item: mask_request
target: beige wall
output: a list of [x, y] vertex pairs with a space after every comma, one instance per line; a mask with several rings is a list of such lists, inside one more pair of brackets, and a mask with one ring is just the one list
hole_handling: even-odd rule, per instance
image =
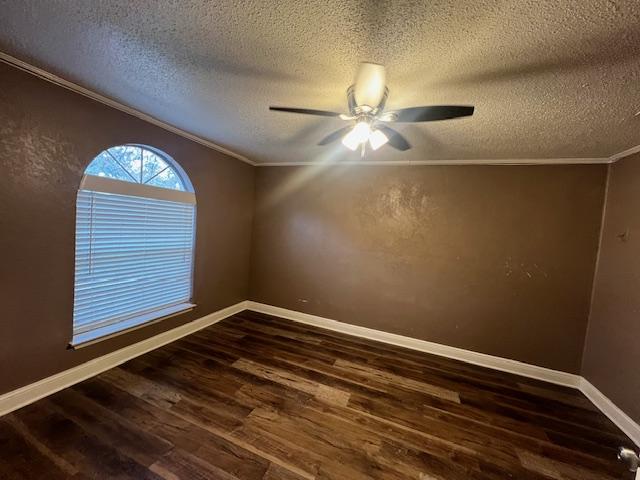
[[580, 370], [600, 224], [606, 165], [580, 166], [388, 166], [294, 167], [259, 167], [256, 176], [256, 204], [252, 248], [251, 300], [258, 301], [363, 326], [576, 373]]
[[[171, 328], [247, 298], [255, 168], [130, 116], [0, 63], [0, 253], [0, 303], [2, 310], [0, 322], [0, 393], [10, 390]], [[74, 260], [75, 198], [84, 169], [96, 154], [108, 147], [129, 142], [151, 145], [168, 153], [184, 168], [194, 185], [197, 197], [197, 231], [194, 280], [194, 299], [199, 307], [194, 311], [78, 351], [66, 350], [72, 331]]]
[[595, 282], [593, 301], [583, 362], [583, 375], [636, 421], [640, 422], [640, 205], [640, 155], [634, 155], [611, 165], [600, 254]]

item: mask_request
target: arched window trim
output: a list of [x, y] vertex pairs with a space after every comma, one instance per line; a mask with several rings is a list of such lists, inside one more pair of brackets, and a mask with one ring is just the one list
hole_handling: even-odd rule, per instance
[[[164, 152], [149, 146], [137, 144], [127, 144], [110, 148], [127, 147], [137, 147], [157, 155], [172, 171], [179, 181], [176, 185], [181, 190], [142, 183], [144, 160], [144, 156], [140, 154], [140, 183], [85, 172], [78, 191], [76, 235], [76, 278], [75, 282], [73, 336], [70, 345], [74, 348], [79, 348], [116, 335], [157, 322], [180, 313], [192, 310], [196, 305], [192, 303], [193, 285], [193, 271], [194, 257], [196, 196], [189, 178], [180, 165]], [[141, 270], [137, 267], [152, 256], [160, 238], [164, 238], [164, 234], [159, 232], [167, 226], [172, 229], [167, 231], [169, 242], [167, 253], [175, 248], [175, 225], [189, 225], [190, 221], [192, 232], [189, 243], [184, 244], [184, 254], [177, 254], [188, 263], [187, 270], [182, 269], [182, 282], [186, 282], [184, 275], [188, 270], [189, 280], [188, 286], [189, 292], [186, 296], [187, 283], [181, 289], [184, 293], [153, 306], [143, 302], [140, 307], [128, 313], [114, 313], [105, 318], [99, 318], [87, 324], [86, 317], [77, 317], [76, 305], [79, 299], [82, 310], [86, 312], [87, 298], [98, 298], [98, 304], [89, 311], [104, 310], [103, 298], [110, 297], [114, 290], [119, 298], [126, 294], [117, 290], [121, 277], [109, 273], [115, 283], [107, 285], [108, 295], [103, 288], [105, 279], [105, 271], [96, 271], [98, 284], [92, 284], [94, 276], [92, 265], [102, 265], [109, 271], [128, 272], [133, 278], [126, 277], [125, 282], [132, 280], [136, 285], [138, 279], [145, 284], [151, 277], [143, 277], [148, 269], [158, 265], [158, 260]], [[127, 236], [126, 218], [132, 218], [137, 215], [141, 219], [165, 218], [163, 213], [158, 217], [159, 212], [166, 212], [169, 224], [162, 220], [160, 224], [152, 223], [149, 238], [151, 250], [129, 250], [131, 243]], [[135, 255], [134, 264], [122, 263], [105, 265], [104, 261], [111, 262], [113, 238], [118, 238], [123, 234], [126, 242], [122, 244], [122, 253]], [[100, 215], [93, 220], [94, 201], [104, 202], [109, 216], [119, 208], [126, 208], [121, 221], [105, 224]], [[175, 271], [177, 260], [174, 256], [170, 267], [152, 271], [153, 278]], [[192, 205], [191, 209], [185, 211], [187, 216], [174, 217], [177, 211], [175, 206], [171, 207], [166, 201], [184, 205]], [[146, 234], [141, 239], [137, 223], [133, 228], [134, 241], [138, 243], [146, 238]], [[167, 296], [158, 292], [164, 291], [158, 284], [151, 294], [153, 299]], [[140, 206], [148, 204], [150, 209], [150, 217], [143, 213], [142, 218], [138, 214]], [[94, 257], [100, 254], [100, 247], [106, 240], [108, 250], [107, 257]], [[87, 288], [96, 288], [96, 296], [86, 297]], [[95, 161], [109, 149], [96, 156], [87, 167], [87, 171]], [[125, 200], [125, 207], [118, 207], [118, 197]], [[139, 197], [133, 204], [125, 197]], [[122, 232], [113, 237], [114, 232], [113, 227]], [[134, 179], [129, 170], [120, 165], [129, 174], [129, 178]], [[87, 225], [96, 225], [95, 232], [93, 228], [87, 229]], [[100, 232], [106, 232], [107, 237], [100, 237]], [[172, 276], [164, 280], [173, 283]], [[87, 205], [87, 195], [91, 201]], [[92, 247], [95, 241], [98, 248]], [[169, 210], [163, 210], [165, 204]], [[89, 305], [94, 305], [93, 299]], [[91, 312], [89, 318], [94, 318]]]

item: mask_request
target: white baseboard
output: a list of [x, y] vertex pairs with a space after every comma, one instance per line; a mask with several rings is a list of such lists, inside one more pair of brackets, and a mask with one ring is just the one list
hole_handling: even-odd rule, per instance
[[512, 360], [385, 332], [349, 324], [326, 318], [251, 301], [243, 301], [171, 330], [108, 354], [0, 396], [0, 416], [1, 416], [119, 365], [131, 359], [179, 339], [247, 309], [292, 320], [301, 323], [360, 337], [458, 360], [468, 363], [578, 389], [636, 444], [640, 448], [640, 426], [635, 422], [594, 386], [581, 376]]
[[315, 326], [359, 337], [365, 338], [437, 355], [458, 360], [480, 366], [524, 376], [574, 388], [579, 388], [581, 377], [577, 375], [528, 364], [522, 362], [463, 349], [368, 328], [349, 324], [314, 315], [304, 313], [251, 301], [249, 301], [247, 309], [292, 320], [301, 323]]
[[584, 395], [631, 439], [640, 448], [640, 426], [618, 407], [606, 396], [585, 378], [581, 378], [580, 389]]
[[121, 349], [92, 360], [80, 365], [7, 393], [0, 396], [0, 416], [8, 413], [91, 377], [117, 366], [129, 360], [209, 326], [237, 313], [247, 309], [247, 302], [243, 301], [236, 304], [212, 313], [193, 321]]
[[524, 363], [509, 359], [480, 353], [363, 327], [349, 324], [318, 316], [256, 302], [247, 301], [247, 309], [292, 320], [301, 323], [360, 337], [458, 360], [468, 363], [578, 389], [640, 448], [640, 426], [628, 416], [594, 386], [580, 375], [573, 374]]

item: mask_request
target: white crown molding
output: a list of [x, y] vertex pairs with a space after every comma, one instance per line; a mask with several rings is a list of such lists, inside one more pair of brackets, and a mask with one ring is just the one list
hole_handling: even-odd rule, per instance
[[266, 314], [288, 319], [296, 322], [347, 334], [458, 360], [476, 365], [578, 389], [640, 448], [640, 426], [627, 415], [585, 378], [578, 375], [528, 364], [509, 359], [480, 353], [440, 344], [349, 324], [318, 316], [247, 300], [247, 309]]
[[0, 395], [0, 416], [4, 415], [38, 400], [117, 366], [129, 360], [207, 327], [242, 311], [247, 309], [247, 302], [243, 301], [212, 313], [193, 321], [121, 349], [89, 361], [85, 363], [10, 392]]
[[472, 159], [450, 160], [388, 161], [374, 161], [370, 160], [356, 161], [308, 162], [275, 162], [257, 163], [256, 167], [275, 167], [298, 166], [326, 166], [343, 165], [366, 166], [434, 166], [457, 165], [556, 165], [579, 164], [607, 164], [611, 162], [609, 157], [598, 157], [590, 158], [551, 158], [529, 159]]
[[403, 161], [376, 161], [372, 160], [354, 161], [310, 162], [275, 162], [257, 163], [256, 166], [261, 167], [302, 166], [337, 165], [384, 166], [395, 166], [428, 165], [436, 166], [441, 165], [577, 165], [600, 164], [609, 164], [614, 163], [624, 158], [640, 152], [640, 144], [626, 150], [619, 152], [608, 157], [579, 157], [543, 158], [521, 159], [465, 159], [457, 160], [453, 159], [439, 160]]
[[606, 164], [613, 163], [627, 156], [640, 152], [640, 145], [631, 148], [607, 157], [578, 157], [518, 159], [469, 159], [465, 160], [443, 159], [416, 161], [374, 161], [314, 162], [268, 162], [260, 163], [254, 162], [246, 157], [198, 136], [178, 128], [137, 110], [51, 73], [0, 51], [0, 61], [32, 74], [44, 80], [72, 91], [133, 116], [197, 143], [235, 158], [253, 166], [264, 167], [290, 166], [331, 165], [337, 164], [346, 165], [381, 166], [388, 165], [402, 166], [421, 165], [546, 165], [571, 164]]
[[617, 161], [629, 156], [640, 152], [640, 145], [635, 146], [628, 149], [613, 155], [609, 157], [609, 162], [607, 163], [614, 163]]
[[216, 144], [212, 142], [178, 128], [112, 99], [97, 93], [30, 64], [5, 53], [0, 51], [0, 61], [15, 67], [49, 82], [94, 100], [98, 102], [121, 111], [173, 133], [185, 138], [254, 166], [257, 165], [255, 163], [244, 156]]
[[284, 318], [305, 324], [359, 337], [382, 342], [423, 352], [458, 360], [476, 365], [519, 375], [569, 387], [578, 388], [581, 378], [577, 375], [528, 364], [522, 362], [445, 345], [345, 323], [331, 319], [252, 301], [248, 301], [247, 308], [257, 312]]

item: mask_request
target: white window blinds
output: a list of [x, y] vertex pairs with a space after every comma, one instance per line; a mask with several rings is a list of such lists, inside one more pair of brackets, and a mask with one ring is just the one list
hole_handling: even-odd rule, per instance
[[116, 180], [87, 176], [82, 189], [78, 192], [76, 222], [75, 292], [73, 321], [74, 333], [72, 344], [82, 343], [191, 307], [192, 275], [195, 223], [195, 197], [192, 193], [173, 191], [145, 185], [130, 184], [133, 192], [145, 196], [125, 195], [119, 190], [123, 183]]

